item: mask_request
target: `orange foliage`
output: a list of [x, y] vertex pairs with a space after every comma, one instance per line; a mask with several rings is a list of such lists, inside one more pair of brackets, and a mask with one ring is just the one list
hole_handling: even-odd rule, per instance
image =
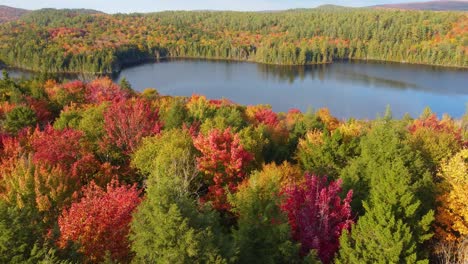
[[324, 123], [328, 131], [332, 132], [338, 128], [340, 124], [340, 121], [336, 118], [331, 115], [329, 109], [325, 108], [322, 108], [318, 110], [316, 114], [320, 120], [320, 121]]

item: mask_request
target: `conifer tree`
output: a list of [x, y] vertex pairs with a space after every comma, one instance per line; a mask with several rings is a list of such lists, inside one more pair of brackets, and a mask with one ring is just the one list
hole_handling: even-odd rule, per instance
[[[432, 186], [428, 177], [429, 173], [417, 165], [421, 163], [421, 158], [401, 143], [402, 136], [398, 130], [391, 126], [389, 120], [376, 126], [373, 130], [362, 142], [362, 155], [349, 167], [351, 172], [360, 166], [359, 180], [352, 183], [358, 183], [362, 180], [367, 184], [366, 189], [368, 193], [362, 203], [364, 214], [350, 232], [343, 235], [340, 242], [341, 246], [336, 262], [341, 263], [428, 263], [427, 255], [422, 246], [432, 235], [430, 227], [434, 217], [433, 211], [429, 209], [433, 204], [433, 198], [429, 191]], [[349, 180], [349, 174], [344, 174], [344, 178]], [[363, 188], [363, 183], [353, 186]], [[360, 194], [364, 193], [362, 188]]]
[[132, 163], [146, 179], [146, 198], [138, 208], [131, 226], [132, 251], [136, 253], [135, 259], [140, 263], [190, 263], [223, 261], [215, 244], [215, 236], [210, 224], [216, 227], [217, 216], [206, 208], [205, 214], [198, 211], [196, 200], [193, 196], [199, 187], [200, 177], [196, 168], [195, 151], [191, 137], [187, 131], [174, 129], [157, 136], [144, 139], [143, 143], [134, 155]]
[[233, 212], [239, 215], [238, 222], [238, 228], [233, 231], [234, 241], [239, 254], [239, 263], [299, 263], [300, 259], [299, 255], [300, 245], [292, 241], [292, 237], [286, 213], [282, 212], [280, 206], [283, 199], [281, 194], [281, 179], [282, 174], [278, 166], [276, 170], [270, 167], [260, 172], [254, 172], [248, 181], [240, 186], [238, 192], [230, 196], [230, 201], [233, 205]]

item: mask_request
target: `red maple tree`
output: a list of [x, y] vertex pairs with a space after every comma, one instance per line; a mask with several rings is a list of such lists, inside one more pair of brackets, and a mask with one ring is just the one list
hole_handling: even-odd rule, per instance
[[339, 238], [344, 228], [349, 230], [353, 222], [351, 215], [351, 208], [350, 204], [352, 197], [352, 191], [348, 192], [346, 197], [343, 201], [339, 196], [341, 192], [341, 180], [333, 181], [328, 184], [327, 177], [323, 178], [306, 174], [306, 179], [304, 183], [300, 185], [295, 185], [287, 187], [283, 192], [286, 198], [281, 206], [282, 210], [287, 213], [289, 223], [291, 227], [293, 239], [301, 243], [301, 255], [307, 255], [311, 249], [315, 249], [323, 263], [330, 263], [339, 247]]
[[452, 134], [459, 143], [465, 147], [468, 147], [468, 142], [462, 140], [462, 128], [456, 128], [455, 123], [451, 120], [439, 120], [435, 114], [432, 114], [427, 117], [414, 120], [413, 124], [410, 125], [408, 129], [409, 129], [410, 133], [415, 134], [418, 130], [423, 129], [427, 129], [432, 130], [439, 133], [443, 133]]
[[119, 85], [115, 84], [110, 78], [106, 77], [104, 78], [97, 79], [87, 84], [86, 89], [86, 98], [88, 102], [92, 103], [96, 103], [98, 104], [102, 102], [111, 101], [117, 102], [122, 101], [130, 97], [129, 93], [121, 89]]
[[201, 171], [208, 177], [208, 192], [204, 199], [212, 202], [215, 209], [222, 210], [229, 210], [230, 208], [227, 198], [227, 191], [232, 192], [237, 191], [238, 186], [244, 179], [247, 173], [248, 165], [253, 159], [252, 154], [246, 151], [240, 142], [239, 136], [231, 132], [229, 128], [224, 131], [220, 131], [216, 129], [212, 130], [207, 136], [200, 134], [194, 139], [194, 146], [201, 152], [202, 156], [197, 158], [197, 168]]
[[105, 191], [92, 182], [89, 186], [84, 188], [83, 192], [83, 196], [79, 202], [73, 203], [69, 209], [64, 210], [58, 220], [60, 231], [60, 237], [57, 244], [62, 248], [66, 248], [70, 240], [79, 244], [79, 251], [83, 253], [91, 263], [96, 263], [103, 260], [108, 251], [113, 259], [123, 263], [129, 262], [130, 253], [128, 237], [129, 229], [129, 223], [131, 222], [133, 210], [138, 206], [141, 200], [140, 196], [140, 191], [134, 186], [120, 186], [116, 180], [108, 185]]
[[61, 130], [54, 129], [51, 125], [47, 125], [42, 132], [38, 127], [34, 132], [31, 144], [34, 151], [33, 158], [36, 163], [45, 163], [53, 166], [58, 165], [64, 169], [70, 169], [74, 163], [80, 158], [82, 154], [87, 154], [87, 152], [81, 144], [81, 140], [83, 136], [83, 132], [68, 128]]
[[108, 145], [113, 145], [119, 148], [123, 153], [128, 154], [133, 153], [143, 137], [159, 134], [163, 125], [159, 120], [159, 112], [157, 109], [153, 109], [149, 101], [142, 99], [136, 99], [134, 100], [126, 100], [112, 103], [104, 114], [106, 137], [103, 145], [104, 149]]

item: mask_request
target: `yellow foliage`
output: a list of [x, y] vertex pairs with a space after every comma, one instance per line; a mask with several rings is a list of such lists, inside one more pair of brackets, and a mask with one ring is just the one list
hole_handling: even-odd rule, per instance
[[340, 124], [337, 129], [337, 130], [341, 132], [345, 139], [350, 139], [358, 137], [364, 134], [367, 130], [367, 128], [363, 122], [359, 122], [354, 120], [349, 122]]
[[309, 144], [317, 146], [321, 145], [324, 143], [323, 138], [323, 132], [319, 130], [314, 130], [307, 132], [304, 139], [300, 139], [298, 148], [306, 149], [309, 145]]
[[447, 162], [442, 165], [441, 173], [438, 175], [442, 178], [442, 182], [438, 186], [441, 192], [437, 199], [439, 203], [436, 218], [437, 223], [436, 228], [436, 234], [439, 239], [450, 241], [460, 240], [463, 236], [468, 236], [468, 149], [464, 149], [457, 154]]
[[319, 118], [325, 125], [328, 131], [332, 132], [333, 131], [338, 128], [340, 124], [339, 120], [331, 115], [329, 109], [325, 108], [321, 108], [316, 113]]
[[299, 167], [299, 166], [286, 162], [284, 162], [280, 165], [273, 163], [264, 165], [263, 169], [258, 174], [257, 180], [256, 184], [262, 185], [266, 184], [272, 180], [272, 179], [276, 181], [279, 186], [284, 187], [291, 185], [300, 183], [304, 181], [303, 173]]

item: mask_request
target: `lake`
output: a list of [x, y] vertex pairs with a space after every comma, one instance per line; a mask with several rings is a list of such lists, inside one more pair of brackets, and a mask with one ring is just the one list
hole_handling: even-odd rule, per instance
[[311, 107], [315, 109], [328, 106], [332, 114], [340, 118], [374, 118], [385, 111], [386, 106], [390, 104], [394, 117], [401, 117], [406, 113], [417, 118], [427, 105], [440, 116], [445, 112], [456, 118], [461, 117], [465, 112], [468, 101], [468, 70], [460, 69], [391, 63], [367, 62], [337, 62], [326, 65], [298, 66], [275, 66], [244, 62], [178, 59], [140, 65], [124, 69], [114, 80], [119, 81], [124, 77], [129, 81], [134, 89], [141, 91], [145, 88], [156, 88], [162, 95], [189, 96], [199, 93], [213, 99], [226, 98], [243, 105], [270, 104], [274, 111], [287, 111], [293, 107], [305, 111]]

